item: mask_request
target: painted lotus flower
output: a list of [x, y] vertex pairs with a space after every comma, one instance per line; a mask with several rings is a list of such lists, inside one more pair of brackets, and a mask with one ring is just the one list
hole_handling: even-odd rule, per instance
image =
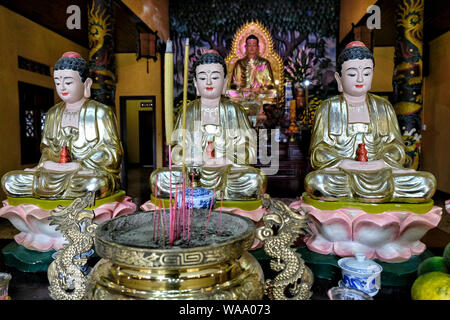
[[[3, 206], [0, 210], [0, 217], [8, 219], [14, 227], [21, 232], [13, 237], [17, 243], [29, 249], [44, 252], [52, 249], [57, 250], [61, 249], [66, 242], [65, 239], [59, 231], [57, 231], [55, 225], [50, 226], [49, 218], [51, 215], [51, 211], [42, 209], [36, 205], [30, 204], [23, 204], [16, 206], [9, 205], [7, 200], [4, 200]], [[108, 220], [117, 216], [133, 213], [136, 209], [136, 205], [132, 202], [130, 197], [126, 197], [122, 202], [113, 202], [104, 204], [94, 210], [95, 217], [94, 222], [99, 223]]]
[[298, 209], [310, 217], [310, 226], [313, 235], [306, 239], [306, 245], [311, 250], [323, 254], [334, 254], [340, 256], [352, 256], [358, 253], [364, 253], [368, 259], [376, 259], [387, 262], [401, 262], [409, 260], [412, 255], [419, 255], [427, 248], [420, 240], [427, 231], [437, 226], [441, 218], [442, 208], [435, 206], [428, 212], [424, 214], [417, 214], [406, 211], [387, 211], [383, 213], [375, 214], [367, 213], [361, 209], [351, 208], [346, 208], [335, 210], [320, 210], [300, 200], [291, 204], [291, 208]]

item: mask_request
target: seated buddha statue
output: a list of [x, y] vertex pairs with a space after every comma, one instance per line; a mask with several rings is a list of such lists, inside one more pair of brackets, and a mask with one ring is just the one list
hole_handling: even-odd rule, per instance
[[[395, 112], [388, 100], [367, 92], [371, 89], [374, 67], [374, 59], [370, 50], [361, 42], [356, 41], [349, 44], [342, 52], [338, 58], [335, 76], [340, 94], [324, 101], [316, 113], [310, 148], [312, 171], [305, 177], [305, 190], [311, 198], [329, 201], [353, 201], [374, 203], [397, 202], [418, 203], [428, 201], [434, 194], [436, 187], [436, 179], [431, 173], [402, 168], [405, 161], [405, 149]], [[357, 161], [358, 151], [362, 147], [367, 155], [366, 161]]]
[[[46, 117], [42, 134], [41, 149], [42, 154], [37, 167], [8, 172], [2, 177], [1, 182], [4, 192], [10, 197], [29, 197], [43, 199], [73, 199], [81, 196], [90, 191], [95, 192], [97, 199], [106, 197], [118, 191], [120, 180], [120, 168], [122, 153], [122, 147], [117, 131], [115, 114], [110, 107], [90, 99], [90, 89], [93, 81], [89, 77], [89, 68], [87, 62], [76, 52], [66, 52], [56, 63], [54, 67], [54, 80], [57, 92], [62, 101], [51, 108]], [[61, 157], [62, 150], [67, 152], [66, 157]]]
[[[265, 192], [266, 184], [266, 177], [260, 170], [249, 165], [256, 162], [256, 134], [250, 124], [244, 109], [241, 105], [221, 96], [225, 93], [227, 83], [226, 66], [224, 60], [218, 53], [211, 51], [203, 54], [195, 61], [193, 66], [195, 87], [200, 98], [193, 101], [186, 106], [186, 119], [183, 125], [183, 112], [179, 113], [172, 136], [173, 147], [171, 157], [172, 164], [171, 168], [160, 168], [153, 171], [150, 177], [150, 183], [152, 192], [163, 198], [170, 196], [170, 188], [172, 184], [172, 192], [185, 181], [187, 186], [194, 173], [195, 186], [215, 190], [216, 199], [231, 200], [242, 200], [259, 199], [261, 193]], [[188, 169], [183, 176], [183, 164]]]
[[251, 35], [246, 38], [245, 45], [245, 56], [237, 61], [234, 67], [230, 84], [230, 88], [227, 92], [228, 96], [233, 100], [242, 104], [246, 110], [248, 115], [253, 115], [257, 114], [265, 103], [272, 104], [277, 94], [274, 83], [274, 78], [271, 67], [270, 62], [266, 59], [260, 56], [259, 40], [255, 35]]

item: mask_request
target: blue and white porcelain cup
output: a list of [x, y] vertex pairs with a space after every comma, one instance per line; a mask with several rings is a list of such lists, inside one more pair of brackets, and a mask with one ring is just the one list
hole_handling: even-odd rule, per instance
[[338, 261], [338, 264], [342, 271], [343, 280], [342, 281], [343, 285], [349, 288], [352, 288], [363, 291], [373, 297], [377, 294], [381, 287], [381, 277], [382, 267], [373, 261], [366, 258], [364, 254], [356, 254], [355, 258], [351, 257], [343, 258]]
[[[192, 207], [195, 209], [209, 209], [212, 201], [212, 207], [214, 207], [215, 201], [214, 195], [213, 191], [205, 188], [185, 188], [185, 205], [187, 208]], [[179, 191], [177, 198], [177, 207], [180, 208], [183, 206], [182, 199], [183, 192]]]

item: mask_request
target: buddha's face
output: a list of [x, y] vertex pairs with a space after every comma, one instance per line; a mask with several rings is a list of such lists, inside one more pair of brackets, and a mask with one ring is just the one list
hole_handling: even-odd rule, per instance
[[365, 95], [371, 88], [371, 86], [373, 75], [373, 61], [370, 59], [362, 59], [364, 60], [355, 59], [343, 62], [341, 74], [335, 73], [335, 77], [338, 84], [338, 88], [340, 92], [343, 92], [351, 96], [358, 97]]
[[76, 103], [80, 101], [84, 98], [89, 98], [90, 94], [90, 89], [91, 81], [89, 78], [83, 83], [78, 72], [77, 71], [66, 69], [68, 70], [54, 70], [54, 80], [56, 89], [59, 96], [65, 103], [71, 104]]
[[224, 70], [222, 65], [218, 63], [214, 63], [210, 64], [204, 64], [197, 66], [196, 71], [196, 79], [193, 81], [197, 89], [197, 95], [206, 98], [211, 99], [215, 99], [220, 98], [225, 91], [227, 82], [224, 74]]
[[248, 57], [252, 58], [256, 57], [259, 53], [259, 45], [257, 40], [255, 39], [248, 39], [246, 42], [246, 53]]

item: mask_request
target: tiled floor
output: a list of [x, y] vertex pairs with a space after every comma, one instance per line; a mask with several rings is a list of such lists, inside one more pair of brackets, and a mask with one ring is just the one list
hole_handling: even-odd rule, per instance
[[[38, 299], [45, 300], [51, 299], [48, 294], [48, 281], [45, 273], [39, 273], [35, 274], [19, 272], [4, 265], [0, 255], [0, 271], [7, 271], [13, 273], [13, 280], [11, 283], [10, 294], [13, 299], [20, 300], [34, 300]], [[128, 173], [128, 183], [127, 194], [132, 197], [134, 202], [139, 206], [149, 199], [150, 193], [148, 182], [152, 168], [129, 168]], [[450, 215], [444, 209], [440, 223], [437, 228], [431, 230], [421, 239], [432, 253], [438, 255], [442, 254], [443, 249], [446, 244], [450, 242]], [[0, 248], [11, 242], [14, 235], [18, 231], [5, 219], [0, 219]], [[313, 299], [321, 300], [326, 298], [325, 293], [327, 289], [333, 285], [328, 281], [320, 279], [316, 279], [313, 289], [315, 292]], [[397, 292], [391, 290], [390, 292], [384, 291], [385, 296], [389, 299], [393, 297], [397, 300], [408, 299], [409, 290], [407, 289], [402, 292]], [[444, 201], [450, 199], [450, 195], [442, 192], [437, 191], [434, 197], [435, 205], [445, 208]], [[281, 199], [288, 204], [297, 199], [289, 198]]]

